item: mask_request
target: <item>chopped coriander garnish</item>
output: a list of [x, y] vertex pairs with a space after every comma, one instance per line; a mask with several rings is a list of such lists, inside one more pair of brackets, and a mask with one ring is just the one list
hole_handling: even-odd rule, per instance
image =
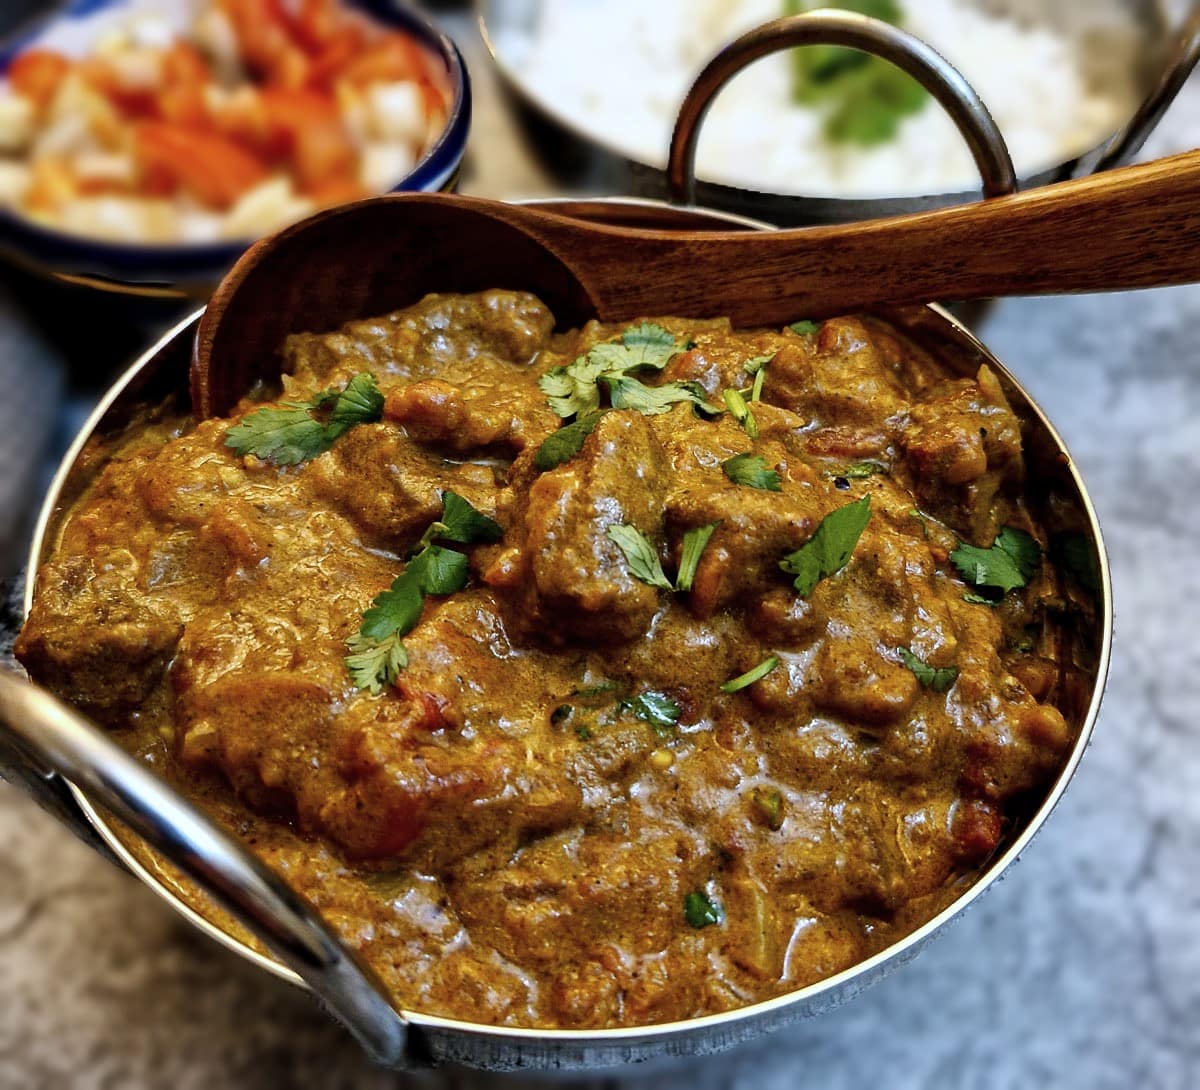
[[760, 370], [755, 374], [751, 389], [751, 403], [760, 402], [765, 378], [765, 370]]
[[781, 792], [777, 788], [760, 786], [752, 789], [749, 795], [749, 800], [757, 817], [772, 831], [777, 831], [782, 827], [784, 819], [784, 800]]
[[993, 607], [999, 604], [999, 599], [987, 597], [972, 593], [967, 593], [962, 596], [962, 600], [967, 603]]
[[992, 546], [986, 550], [963, 542], [950, 554], [950, 558], [966, 582], [977, 587], [990, 588], [1004, 594], [1027, 585], [1036, 572], [1041, 561], [1041, 549], [1033, 538], [1025, 531], [1006, 526], [1000, 532]]
[[719, 523], [714, 523], [686, 531], [683, 539], [679, 571], [674, 586], [667, 578], [662, 568], [656, 549], [640, 531], [629, 525], [610, 526], [606, 531], [607, 535], [620, 549], [626, 560], [631, 572], [639, 581], [664, 590], [690, 591], [702, 553]]
[[329, 442], [333, 442], [356, 424], [376, 422], [381, 418], [385, 399], [371, 373], [363, 372], [352, 377], [346, 387], [333, 402], [327, 425], [327, 437]]
[[426, 536], [466, 544], [478, 542], [497, 542], [503, 535], [503, 528], [494, 520], [478, 511], [465, 499], [450, 489], [442, 493], [443, 507], [442, 518], [431, 526]]
[[359, 633], [351, 638], [347, 645], [351, 653], [345, 660], [353, 683], [356, 688], [378, 695], [385, 685], [393, 685], [408, 662], [407, 652], [402, 641], [402, 633], [398, 630], [381, 641], [374, 640]]
[[723, 391], [723, 397], [731, 415], [744, 429], [751, 439], [756, 439], [759, 435], [757, 423], [742, 394], [736, 390], [731, 388]]
[[787, 326], [792, 332], [802, 336], [817, 334], [820, 330], [820, 323], [810, 320], [801, 320]]
[[615, 525], [607, 527], [606, 534], [620, 549], [626, 560], [632, 575], [643, 583], [666, 590], [672, 590], [673, 586], [665, 576], [656, 550], [640, 531], [630, 525]]
[[823, 520], [810, 540], [799, 549], [785, 557], [779, 565], [786, 572], [796, 576], [794, 583], [796, 591], [803, 597], [808, 597], [819, 581], [842, 570], [849, 561], [870, 517], [870, 496], [866, 495], [858, 501], [835, 510]]
[[735, 484], [762, 490], [776, 492], [782, 491], [780, 476], [776, 470], [768, 468], [763, 457], [751, 454], [735, 455], [721, 464], [726, 477]]
[[721, 685], [720, 691], [727, 694], [732, 694], [740, 691], [762, 679], [774, 670], [780, 663], [778, 656], [772, 655], [751, 670]]
[[724, 918], [724, 913], [720, 905], [701, 890], [687, 894], [684, 901], [684, 914], [689, 925], [698, 930], [713, 925], [720, 924]]
[[721, 409], [707, 400], [707, 393], [698, 382], [690, 381], [671, 382], [658, 386], [648, 386], [636, 379], [622, 375], [605, 376], [601, 377], [609, 391], [612, 407], [616, 409], [631, 409], [646, 415], [659, 415], [668, 411], [677, 403], [690, 403], [707, 413], [721, 413]]
[[602, 380], [611, 383], [627, 376], [627, 372], [644, 368], [662, 370], [671, 357], [683, 350], [669, 331], [652, 323], [643, 323], [624, 331], [620, 343], [606, 342], [596, 345], [567, 365], [556, 368], [540, 377], [539, 386], [547, 396], [550, 405], [559, 416], [567, 418], [596, 410], [600, 407], [600, 384]]
[[583, 413], [572, 423], [554, 432], [542, 442], [535, 457], [535, 466], [542, 471], [550, 470], [568, 461], [578, 453], [587, 437], [592, 433], [603, 413], [602, 409]]
[[[312, 459], [329, 449], [333, 442], [356, 424], [375, 422], [381, 418], [384, 399], [372, 374], [364, 372], [354, 376], [342, 392], [326, 391], [305, 402], [283, 402], [277, 407], [265, 407], [246, 416], [226, 432], [225, 445], [241, 457], [250, 455], [279, 466], [293, 466]], [[328, 421], [324, 424], [312, 414], [331, 406]]]
[[468, 581], [468, 560], [464, 554], [432, 543], [433, 538], [441, 537], [464, 544], [496, 540], [502, 531], [499, 525], [476, 510], [462, 497], [448, 490], [443, 496], [443, 518], [432, 525], [418, 544], [419, 549], [389, 588], [377, 596], [363, 615], [360, 629], [346, 644], [351, 653], [345, 661], [355, 687], [377, 696], [386, 685], [394, 684], [400, 672], [407, 666], [408, 658], [402, 639], [420, 621], [426, 595], [445, 596], [462, 589]]
[[639, 719], [651, 725], [660, 737], [670, 737], [682, 713], [682, 706], [672, 698], [664, 693], [656, 691], [647, 691], [619, 704], [619, 710], [629, 712]]
[[837, 475], [850, 479], [866, 479], [878, 475], [886, 475], [890, 472], [887, 467], [877, 462], [869, 461], [862, 461], [846, 467]]
[[766, 365], [774, 359], [774, 354], [766, 354], [750, 358], [744, 363], [742, 368], [745, 373], [751, 376], [755, 376], [762, 372]]
[[687, 531], [684, 535], [682, 542], [680, 563], [676, 581], [676, 589], [685, 592], [691, 591], [700, 559], [708, 543], [720, 523], [716, 522]]
[[900, 648], [899, 652], [905, 666], [914, 674], [921, 685], [938, 693], [945, 693], [952, 687], [959, 675], [958, 667], [935, 668], [928, 665], [906, 648]]
[[618, 688], [617, 683], [608, 681], [591, 685], [577, 688], [573, 690], [571, 695], [585, 699], [592, 699], [615, 692]]

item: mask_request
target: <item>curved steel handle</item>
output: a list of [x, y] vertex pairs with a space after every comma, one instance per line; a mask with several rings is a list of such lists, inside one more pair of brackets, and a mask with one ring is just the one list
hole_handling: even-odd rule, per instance
[[197, 883], [280, 960], [300, 976], [333, 1015], [347, 1027], [373, 1059], [388, 1066], [403, 1066], [409, 1051], [409, 1025], [387, 999], [382, 984], [340, 941], [302, 898], [199, 811], [67, 705], [8, 670], [0, 669], [0, 724], [37, 763], [60, 774], [123, 821]]
[[920, 82], [946, 110], [968, 143], [983, 180], [984, 195], [992, 198], [1017, 191], [1017, 176], [1005, 140], [982, 100], [961, 74], [935, 50], [916, 37], [885, 22], [855, 14], [829, 10], [788, 17], [767, 23], [743, 35], [714, 56], [697, 78], [681, 106], [672, 138], [667, 170], [670, 202], [688, 205], [696, 204], [695, 160], [701, 125], [717, 93], [743, 68], [757, 59], [789, 48], [811, 45], [835, 45], [856, 49], [886, 59]]
[[1200, 60], [1200, 4], [1196, 4], [1168, 53], [1167, 63], [1158, 83], [1127, 124], [1105, 146], [1090, 173], [1097, 173], [1125, 165], [1137, 154], [1175, 100]]

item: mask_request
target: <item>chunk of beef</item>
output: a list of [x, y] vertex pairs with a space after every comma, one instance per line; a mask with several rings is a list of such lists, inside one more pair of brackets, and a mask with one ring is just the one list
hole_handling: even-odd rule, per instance
[[521, 631], [551, 642], [628, 642], [646, 631], [659, 605], [659, 591], [632, 576], [627, 560], [606, 531], [621, 524], [636, 527], [652, 542], [661, 541], [665, 469], [662, 448], [646, 417], [634, 412], [610, 412], [604, 415], [575, 458], [533, 480], [523, 514], [524, 538], [520, 546], [520, 576], [510, 602], [516, 625]]
[[139, 706], [158, 684], [180, 638], [182, 627], [176, 613], [166, 606], [151, 606], [137, 591], [138, 566], [132, 555], [109, 549], [99, 550], [96, 556], [75, 556], [40, 571], [34, 607], [15, 645], [14, 654], [36, 680], [105, 725], [120, 726], [125, 715]]
[[305, 482], [317, 496], [343, 512], [373, 543], [403, 554], [442, 513], [442, 493], [448, 488], [461, 494], [480, 509], [490, 513], [494, 506], [495, 480], [489, 467], [468, 464], [450, 465], [438, 455], [416, 449], [390, 424], [359, 426], [342, 436], [334, 446], [303, 469]]
[[429, 295], [414, 307], [378, 318], [347, 322], [337, 332], [295, 334], [286, 340], [283, 350], [284, 370], [309, 384], [324, 385], [344, 381], [357, 372], [369, 370], [410, 380], [435, 377], [468, 379], [473, 364], [482, 358], [524, 368], [548, 342], [555, 323], [551, 312], [529, 293], [494, 290], [464, 295]]
[[499, 450], [512, 454], [538, 444], [559, 426], [560, 421], [548, 406], [544, 395], [533, 387], [480, 381], [469, 387], [456, 386], [438, 379], [431, 379], [394, 389], [387, 394], [384, 416], [402, 425], [409, 436], [419, 442], [462, 455], [480, 451]]
[[1023, 474], [1020, 424], [1010, 407], [994, 372], [984, 365], [975, 380], [949, 380], [934, 388], [925, 399], [913, 406], [899, 440], [913, 469], [914, 487], [922, 507], [973, 540], [986, 544], [995, 534], [992, 516], [996, 494], [1006, 481], [1019, 480]]
[[787, 345], [776, 354], [766, 368], [763, 396], [765, 400], [798, 413], [808, 419], [844, 425], [850, 423], [878, 428], [908, 404], [905, 390], [887, 353], [881, 351], [871, 330], [860, 319], [840, 318], [825, 322], [816, 341]]

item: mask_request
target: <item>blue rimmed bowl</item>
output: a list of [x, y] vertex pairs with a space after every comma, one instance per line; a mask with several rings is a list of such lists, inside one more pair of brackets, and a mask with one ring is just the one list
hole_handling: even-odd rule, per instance
[[[206, 243], [127, 244], [61, 231], [34, 222], [15, 211], [0, 207], [0, 256], [25, 270], [64, 284], [139, 298], [171, 300], [205, 297], [254, 238]], [[409, 33], [444, 64], [452, 94], [444, 131], [410, 172], [391, 186], [391, 191], [451, 191], [456, 185], [468, 138], [471, 115], [471, 92], [467, 69], [457, 45], [423, 11], [401, 0], [345, 0], [348, 6], [359, 10], [385, 26]], [[70, 0], [0, 46], [0, 79], [4, 79], [13, 60], [23, 50], [35, 44], [79, 54], [134, 10], [147, 10], [145, 0]], [[156, 9], [192, 9], [188, 0], [159, 0]]]

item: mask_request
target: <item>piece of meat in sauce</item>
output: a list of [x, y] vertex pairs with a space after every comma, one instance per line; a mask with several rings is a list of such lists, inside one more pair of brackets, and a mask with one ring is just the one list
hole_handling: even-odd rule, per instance
[[665, 462], [661, 445], [647, 418], [633, 411], [613, 411], [603, 415], [575, 458], [533, 479], [523, 506], [514, 517], [522, 534], [513, 554], [506, 557], [489, 579], [505, 590], [513, 625], [529, 639], [548, 642], [629, 642], [645, 632], [660, 605], [659, 591], [634, 577], [622, 552], [606, 531], [615, 526], [632, 525], [654, 543], [662, 542]]

